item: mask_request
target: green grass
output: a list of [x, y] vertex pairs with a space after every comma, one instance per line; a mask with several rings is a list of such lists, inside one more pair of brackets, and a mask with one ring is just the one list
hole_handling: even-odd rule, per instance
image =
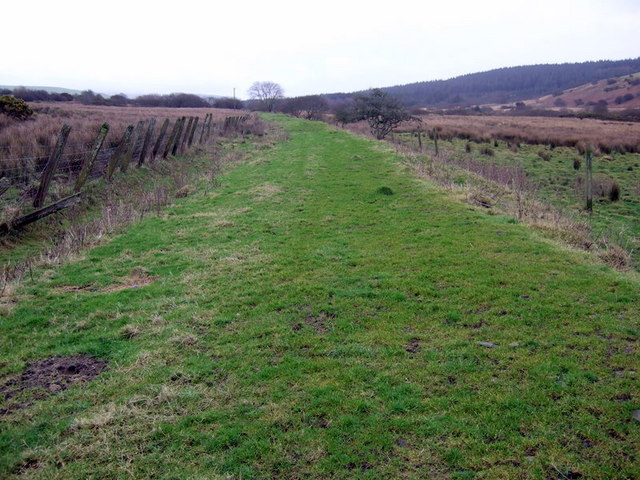
[[[544, 201], [563, 208], [589, 223], [593, 227], [595, 239], [603, 235], [608, 235], [632, 252], [636, 268], [640, 267], [640, 154], [628, 154], [612, 153], [594, 157], [593, 163], [594, 183], [601, 182], [601, 177], [619, 183], [621, 193], [619, 201], [612, 202], [608, 197], [595, 197], [593, 213], [588, 215], [585, 211], [584, 183], [577, 183], [585, 178], [585, 159], [574, 148], [558, 147], [551, 149], [544, 145], [532, 145], [522, 144], [517, 152], [511, 151], [507, 143], [500, 141], [497, 147], [492, 144], [479, 144], [471, 143], [472, 153], [465, 152], [466, 140], [453, 139], [450, 141], [440, 140], [441, 147], [451, 152], [454, 157], [461, 159], [470, 157], [476, 160], [495, 163], [501, 165], [520, 166], [526, 173], [538, 196]], [[407, 133], [397, 137], [404, 142], [417, 146], [417, 140]], [[486, 156], [479, 153], [484, 146], [494, 151], [494, 156]], [[574, 169], [574, 160], [579, 160], [581, 164], [578, 170]]]
[[[384, 146], [316, 123], [269, 116], [289, 132], [290, 140], [257, 152], [221, 178], [221, 187], [178, 200], [163, 216], [143, 220], [107, 244], [89, 251], [85, 259], [39, 275], [24, 287], [22, 301], [0, 319], [0, 374], [18, 373], [26, 361], [58, 354], [89, 353], [110, 361], [110, 369], [85, 387], [76, 387], [1, 418], [0, 471], [5, 478], [316, 479], [443, 478], [461, 479], [638, 478], [640, 426], [630, 415], [639, 405], [636, 370], [640, 312], [637, 277], [617, 272], [541, 238], [505, 217], [491, 216], [452, 200], [435, 185], [413, 177]], [[103, 290], [141, 266], [158, 279], [146, 287], [112, 292]], [[65, 287], [89, 284], [97, 290], [65, 293]], [[491, 341], [496, 349], [476, 344]]]

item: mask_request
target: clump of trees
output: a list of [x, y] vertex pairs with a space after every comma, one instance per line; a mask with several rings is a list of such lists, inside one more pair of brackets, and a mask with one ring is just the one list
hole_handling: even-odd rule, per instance
[[321, 118], [321, 114], [327, 111], [329, 107], [326, 98], [320, 95], [307, 95], [309, 96], [304, 96], [289, 98], [280, 101], [277, 107], [278, 111], [300, 118], [304, 118], [310, 120], [317, 120]]
[[213, 105], [215, 108], [236, 109], [243, 109], [245, 104], [241, 100], [230, 97], [221, 97], [223, 98], [218, 98], [214, 100]]
[[8, 95], [2, 95], [0, 98], [0, 113], [8, 116], [17, 120], [26, 120], [32, 117], [34, 112], [33, 111], [24, 100]]
[[380, 89], [373, 89], [370, 93], [356, 96], [351, 106], [346, 106], [336, 113], [336, 120], [341, 123], [348, 123], [362, 120], [366, 120], [370, 128], [372, 134], [378, 139], [383, 139], [395, 128], [403, 122], [413, 118], [403, 106], [399, 100]]

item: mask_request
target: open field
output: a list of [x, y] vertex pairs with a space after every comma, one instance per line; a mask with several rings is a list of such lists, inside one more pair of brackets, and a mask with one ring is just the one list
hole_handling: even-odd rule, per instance
[[205, 108], [156, 108], [97, 106], [84, 105], [76, 103], [58, 102], [49, 103], [43, 102], [30, 104], [36, 113], [35, 119], [21, 122], [13, 120], [3, 115], [0, 119], [0, 169], [16, 167], [18, 162], [24, 157], [46, 157], [53, 146], [63, 124], [68, 124], [72, 128], [68, 142], [67, 151], [71, 154], [87, 151], [93, 142], [102, 123], [109, 123], [110, 129], [105, 145], [107, 147], [115, 145], [119, 142], [126, 127], [142, 120], [157, 119], [158, 123], [157, 130], [165, 118], [169, 118], [172, 123], [176, 119], [183, 116], [189, 117], [193, 116], [204, 117], [204, 113], [213, 113], [214, 121], [241, 114], [236, 110]]
[[[214, 191], [203, 182], [193, 194], [178, 201], [162, 215], [146, 219], [72, 263], [56, 270], [36, 271], [18, 294], [18, 303], [0, 315], [0, 390], [1, 394], [0, 475], [6, 478], [313, 479], [447, 478], [456, 479], [611, 479], [640, 477], [638, 422], [631, 415], [639, 408], [637, 363], [640, 310], [638, 275], [615, 272], [586, 255], [545, 240], [514, 220], [459, 203], [431, 182], [416, 178], [387, 145], [336, 131], [323, 124], [271, 116], [290, 136], [289, 140], [253, 153], [246, 162], [227, 172]], [[80, 382], [48, 376], [54, 367], [71, 368]]]
[[596, 120], [591, 119], [534, 117], [487, 116], [432, 115], [420, 116], [422, 124], [408, 124], [399, 130], [412, 131], [421, 126], [425, 132], [437, 127], [440, 131], [440, 136], [444, 138], [453, 137], [487, 142], [496, 139], [517, 143], [540, 144], [583, 148], [588, 144], [605, 153], [616, 151], [621, 153], [630, 152], [640, 152], [640, 123]]

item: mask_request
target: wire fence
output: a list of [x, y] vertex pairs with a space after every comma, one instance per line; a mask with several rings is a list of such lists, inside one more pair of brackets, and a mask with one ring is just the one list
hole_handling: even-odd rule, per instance
[[[219, 134], [225, 134], [232, 130], [240, 132], [250, 116], [226, 117], [223, 122], [213, 123], [213, 114], [207, 113], [203, 119], [196, 117], [180, 117], [172, 123], [167, 118], [160, 128], [154, 118], [128, 126], [119, 142], [102, 147], [109, 128], [108, 124], [103, 124], [98, 135], [92, 145], [80, 144], [65, 144], [71, 127], [64, 125], [55, 143], [45, 155], [0, 159], [0, 214], [5, 215], [6, 206], [12, 204], [12, 212], [33, 210], [18, 218], [0, 219], [0, 234], [4, 234], [77, 202], [68, 200], [77, 197], [86, 183], [102, 178], [111, 181], [114, 175], [124, 173], [132, 165], [141, 166], [146, 163], [153, 163], [156, 159], [183, 154], [191, 147], [206, 143]], [[58, 183], [61, 188], [56, 189], [58, 198], [54, 198], [52, 203], [44, 208], [52, 183]], [[62, 199], [60, 192], [67, 196]]]

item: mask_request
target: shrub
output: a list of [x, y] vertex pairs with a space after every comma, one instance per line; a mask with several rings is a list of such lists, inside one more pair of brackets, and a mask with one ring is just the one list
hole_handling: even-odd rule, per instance
[[580, 169], [581, 165], [581, 159], [579, 158], [574, 158], [573, 163], [573, 167], [576, 171]]
[[552, 156], [551, 152], [545, 150], [541, 150], [537, 152], [537, 155], [542, 159], [546, 161], [548, 161], [550, 160]]
[[485, 146], [480, 149], [480, 153], [483, 155], [490, 156], [494, 156], [495, 153], [493, 149], [487, 146]]
[[609, 199], [613, 202], [617, 202], [619, 200], [620, 196], [620, 187], [618, 183], [614, 181], [610, 187], [608, 195]]
[[34, 112], [33, 111], [24, 100], [8, 95], [0, 96], [0, 112], [12, 118], [19, 120], [26, 120], [32, 117]]

